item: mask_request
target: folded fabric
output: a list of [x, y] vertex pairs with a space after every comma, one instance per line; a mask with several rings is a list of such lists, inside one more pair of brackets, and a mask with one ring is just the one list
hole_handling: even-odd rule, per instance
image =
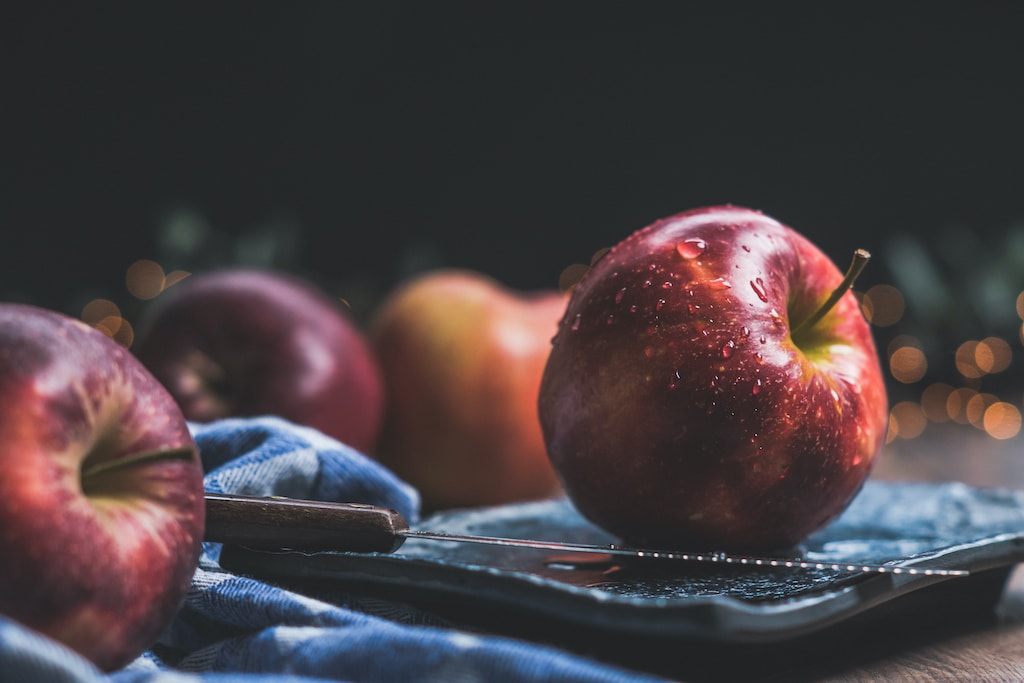
[[[223, 570], [219, 563], [220, 545], [207, 542], [190, 590], [179, 613], [155, 647], [123, 670], [105, 675], [67, 648], [0, 616], [0, 681], [136, 683], [174, 683], [193, 681], [226, 683], [338, 681], [367, 682], [434, 681], [446, 683], [480, 681], [642, 682], [662, 679], [602, 664], [555, 648], [504, 637], [465, 631], [402, 603], [353, 597], [328, 603]], [[318, 432], [270, 416], [191, 425], [206, 468], [206, 488], [210, 491], [368, 503], [393, 507], [414, 522], [419, 516], [419, 494], [372, 459]]]

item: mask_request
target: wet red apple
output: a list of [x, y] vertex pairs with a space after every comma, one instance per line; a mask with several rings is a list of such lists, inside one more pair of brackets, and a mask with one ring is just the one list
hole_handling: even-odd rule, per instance
[[565, 297], [553, 290], [530, 293], [512, 291], [482, 273], [449, 269], [426, 272], [400, 285], [381, 305], [370, 325], [370, 335], [385, 381], [388, 403], [378, 454], [380, 461], [420, 490], [425, 509], [486, 505], [546, 497], [560, 490], [546, 451], [536, 410], [541, 377], [556, 327], [565, 307]]
[[884, 380], [871, 331], [848, 285], [852, 282], [806, 237], [762, 213], [730, 205], [692, 210], [659, 221], [627, 237], [598, 261], [576, 286], [555, 338], [540, 391], [539, 412], [550, 457], [570, 498], [585, 517], [630, 543], [685, 549], [770, 550], [791, 547], [841, 514], [869, 475], [884, 438], [888, 410]]

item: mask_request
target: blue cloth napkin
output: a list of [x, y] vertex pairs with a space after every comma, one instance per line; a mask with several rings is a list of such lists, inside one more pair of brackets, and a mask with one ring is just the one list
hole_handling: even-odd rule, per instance
[[[220, 544], [207, 543], [190, 589], [179, 614], [153, 648], [123, 670], [105, 675], [68, 648], [0, 616], [0, 681], [136, 683], [182, 683], [192, 681], [226, 683], [338, 681], [367, 682], [435, 681], [442, 683], [521, 681], [552, 682], [641, 682], [661, 679], [605, 665], [553, 648], [513, 639], [461, 630], [400, 603], [354, 599], [345, 606], [323, 602], [223, 570], [219, 564]], [[319, 432], [272, 417], [228, 420], [191, 426], [204, 461], [208, 491], [380, 504], [394, 508], [415, 522], [420, 500], [416, 491], [373, 460]]]

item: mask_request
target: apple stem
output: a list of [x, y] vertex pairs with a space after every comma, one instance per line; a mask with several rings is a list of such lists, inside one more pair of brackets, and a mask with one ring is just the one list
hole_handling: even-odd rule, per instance
[[871, 258], [870, 253], [863, 249], [857, 249], [854, 253], [852, 261], [842, 281], [833, 291], [827, 300], [809, 317], [802, 322], [792, 332], [793, 338], [798, 336], [818, 323], [838, 302], [842, 297], [852, 286]]
[[160, 460], [189, 460], [195, 457], [196, 451], [194, 447], [189, 444], [174, 448], [145, 451], [122, 458], [101, 462], [83, 470], [81, 477], [83, 482], [96, 476], [149, 462]]

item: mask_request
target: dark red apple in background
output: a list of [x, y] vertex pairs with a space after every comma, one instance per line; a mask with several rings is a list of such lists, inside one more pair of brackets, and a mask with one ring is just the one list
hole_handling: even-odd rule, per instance
[[729, 205], [685, 212], [660, 221], [629, 236], [598, 261], [576, 286], [555, 339], [542, 384], [538, 407], [550, 456], [572, 501], [584, 516], [630, 543], [676, 548], [762, 550], [792, 547], [839, 515], [862, 487], [884, 439], [887, 416], [885, 385], [872, 335], [853, 294], [848, 290], [818, 322], [811, 319], [845, 278], [835, 265], [805, 237], [759, 212]]
[[0, 304], [0, 549], [0, 612], [73, 648], [106, 670], [121, 667], [150, 647], [175, 614], [196, 568], [204, 529], [203, 473], [197, 451], [181, 412], [167, 392], [128, 351], [98, 331], [64, 315], [25, 305]]
[[341, 303], [310, 282], [283, 272], [243, 269], [227, 269], [189, 276], [160, 295], [143, 316], [133, 349], [137, 356], [169, 390], [188, 419], [202, 423], [228, 417], [246, 417], [271, 414], [311, 427], [369, 454], [374, 450], [381, 424], [384, 398], [379, 370], [366, 338]]
[[382, 303], [371, 322], [370, 335], [385, 378], [389, 403], [378, 455], [379, 460], [421, 491], [425, 509], [486, 505], [547, 497], [561, 490], [547, 457], [536, 409], [540, 379], [566, 299], [554, 289], [531, 293], [511, 291], [480, 272], [447, 269], [425, 272], [405, 282]]

